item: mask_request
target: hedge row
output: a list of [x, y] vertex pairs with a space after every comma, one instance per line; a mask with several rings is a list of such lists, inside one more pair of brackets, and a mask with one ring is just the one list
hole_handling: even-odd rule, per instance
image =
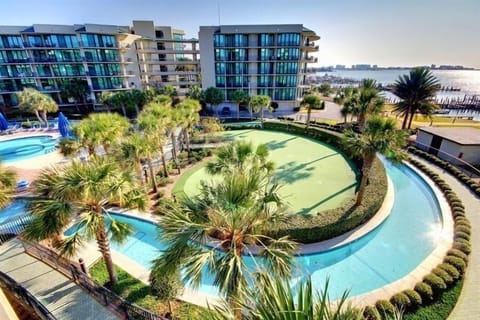
[[[386, 173], [381, 161], [376, 160], [373, 165], [369, 179], [370, 182], [365, 191], [364, 200], [360, 206], [354, 206], [355, 199], [351, 199], [344, 202], [341, 206], [334, 209], [322, 211], [311, 215], [291, 215], [288, 220], [277, 229], [271, 232], [271, 236], [278, 237], [287, 235], [294, 240], [303, 243], [309, 243], [316, 242], [332, 238], [351, 230], [365, 222], [375, 215], [383, 203], [387, 190], [387, 178]], [[309, 128], [307, 131], [304, 124], [273, 122], [265, 122], [262, 129], [286, 132], [311, 138], [330, 145], [343, 151], [343, 147], [341, 143], [342, 134], [319, 128]]]
[[409, 146], [408, 151], [429, 161], [440, 167], [453, 175], [473, 192], [480, 197], [480, 184], [468, 176], [456, 167], [447, 161], [443, 160], [436, 156], [428, 153], [414, 146]]
[[468, 261], [468, 256], [471, 251], [470, 239], [471, 231], [471, 225], [465, 215], [463, 204], [448, 184], [429, 168], [418, 161], [410, 158], [411, 163], [430, 177], [437, 185], [441, 189], [447, 200], [451, 209], [454, 220], [454, 241], [452, 247], [447, 253], [442, 263], [436, 267], [417, 284], [413, 290], [407, 290], [393, 295], [389, 301], [385, 300], [380, 300], [373, 306], [369, 306], [365, 308], [364, 315], [365, 319], [374, 320], [389, 319], [393, 313], [392, 313], [395, 308], [404, 310], [406, 312], [413, 311], [417, 308], [423, 305], [427, 305], [435, 301], [443, 291], [455, 285], [457, 281], [463, 277]]

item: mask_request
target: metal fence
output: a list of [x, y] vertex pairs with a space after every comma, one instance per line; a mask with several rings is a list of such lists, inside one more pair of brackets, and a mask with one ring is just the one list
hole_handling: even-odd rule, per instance
[[129, 319], [164, 320], [168, 318], [153, 313], [127, 301], [90, 278], [88, 275], [81, 271], [80, 265], [61, 256], [51, 250], [36, 243], [22, 240], [25, 249], [27, 253], [41, 260], [63, 274], [86, 290], [90, 296], [94, 297], [98, 301], [111, 310], [115, 312], [120, 316]]
[[32, 295], [29, 291], [6, 274], [0, 271], [0, 287], [16, 297], [16, 299], [22, 302], [26, 305], [30, 307], [41, 319], [48, 320], [55, 320], [56, 318]]
[[31, 221], [31, 215], [23, 215], [8, 219], [4, 221], [0, 224], [0, 245], [14, 237], [19, 234], [24, 230], [26, 225]]

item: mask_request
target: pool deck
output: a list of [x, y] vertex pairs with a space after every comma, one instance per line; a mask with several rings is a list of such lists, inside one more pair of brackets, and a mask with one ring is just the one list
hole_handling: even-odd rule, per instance
[[480, 217], [479, 213], [480, 203], [480, 198], [474, 194], [453, 176], [433, 164], [422, 159], [422, 158], [411, 155], [410, 156], [426, 165], [446, 181], [462, 201], [465, 207], [466, 216], [470, 220], [472, 228], [471, 242], [472, 248], [472, 252], [469, 257], [469, 265], [468, 265], [461, 294], [455, 307], [448, 319], [453, 320], [477, 320], [480, 316], [480, 305], [479, 301], [480, 293], [480, 277], [479, 273], [480, 267], [480, 251], [478, 248], [480, 245]]
[[118, 317], [112, 313], [65, 276], [42, 262], [25, 253], [23, 246], [19, 240], [14, 239], [0, 246], [0, 270], [8, 275], [24, 287], [40, 301], [52, 314], [57, 319], [86, 319], [84, 320], [104, 319], [108, 320], [118, 319]]

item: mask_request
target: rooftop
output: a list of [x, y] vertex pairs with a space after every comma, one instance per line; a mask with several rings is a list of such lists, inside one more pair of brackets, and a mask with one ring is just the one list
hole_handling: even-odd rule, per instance
[[439, 136], [445, 139], [450, 140], [459, 144], [466, 145], [480, 145], [480, 130], [478, 129], [467, 127], [457, 127], [453, 128], [445, 127], [420, 127], [419, 130], [432, 134]]

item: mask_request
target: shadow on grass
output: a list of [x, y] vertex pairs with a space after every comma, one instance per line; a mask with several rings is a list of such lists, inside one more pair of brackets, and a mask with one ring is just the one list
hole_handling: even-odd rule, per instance
[[285, 148], [288, 142], [299, 138], [297, 137], [292, 137], [281, 141], [277, 141], [275, 140], [264, 144], [268, 149], [269, 150], [271, 151], [275, 150]]
[[[304, 208], [298, 212], [299, 214], [306, 215], [310, 214], [311, 211], [318, 206], [319, 206], [330, 200], [356, 186], [356, 183], [353, 183], [330, 195], [309, 207]], [[345, 218], [345, 214], [342, 218], [342, 219]], [[347, 212], [349, 211], [351, 210], [347, 210]], [[350, 208], [353, 209], [353, 208], [354, 207]], [[350, 211], [353, 212], [353, 210]], [[346, 214], [349, 215], [349, 214], [350, 213]]]
[[290, 184], [300, 180], [306, 179], [312, 175], [312, 171], [314, 171], [316, 167], [310, 166], [316, 162], [320, 161], [333, 156], [339, 155], [339, 153], [334, 153], [324, 156], [306, 163], [298, 163], [294, 161], [289, 162], [277, 168], [277, 172], [275, 175], [275, 181], [282, 183]]

